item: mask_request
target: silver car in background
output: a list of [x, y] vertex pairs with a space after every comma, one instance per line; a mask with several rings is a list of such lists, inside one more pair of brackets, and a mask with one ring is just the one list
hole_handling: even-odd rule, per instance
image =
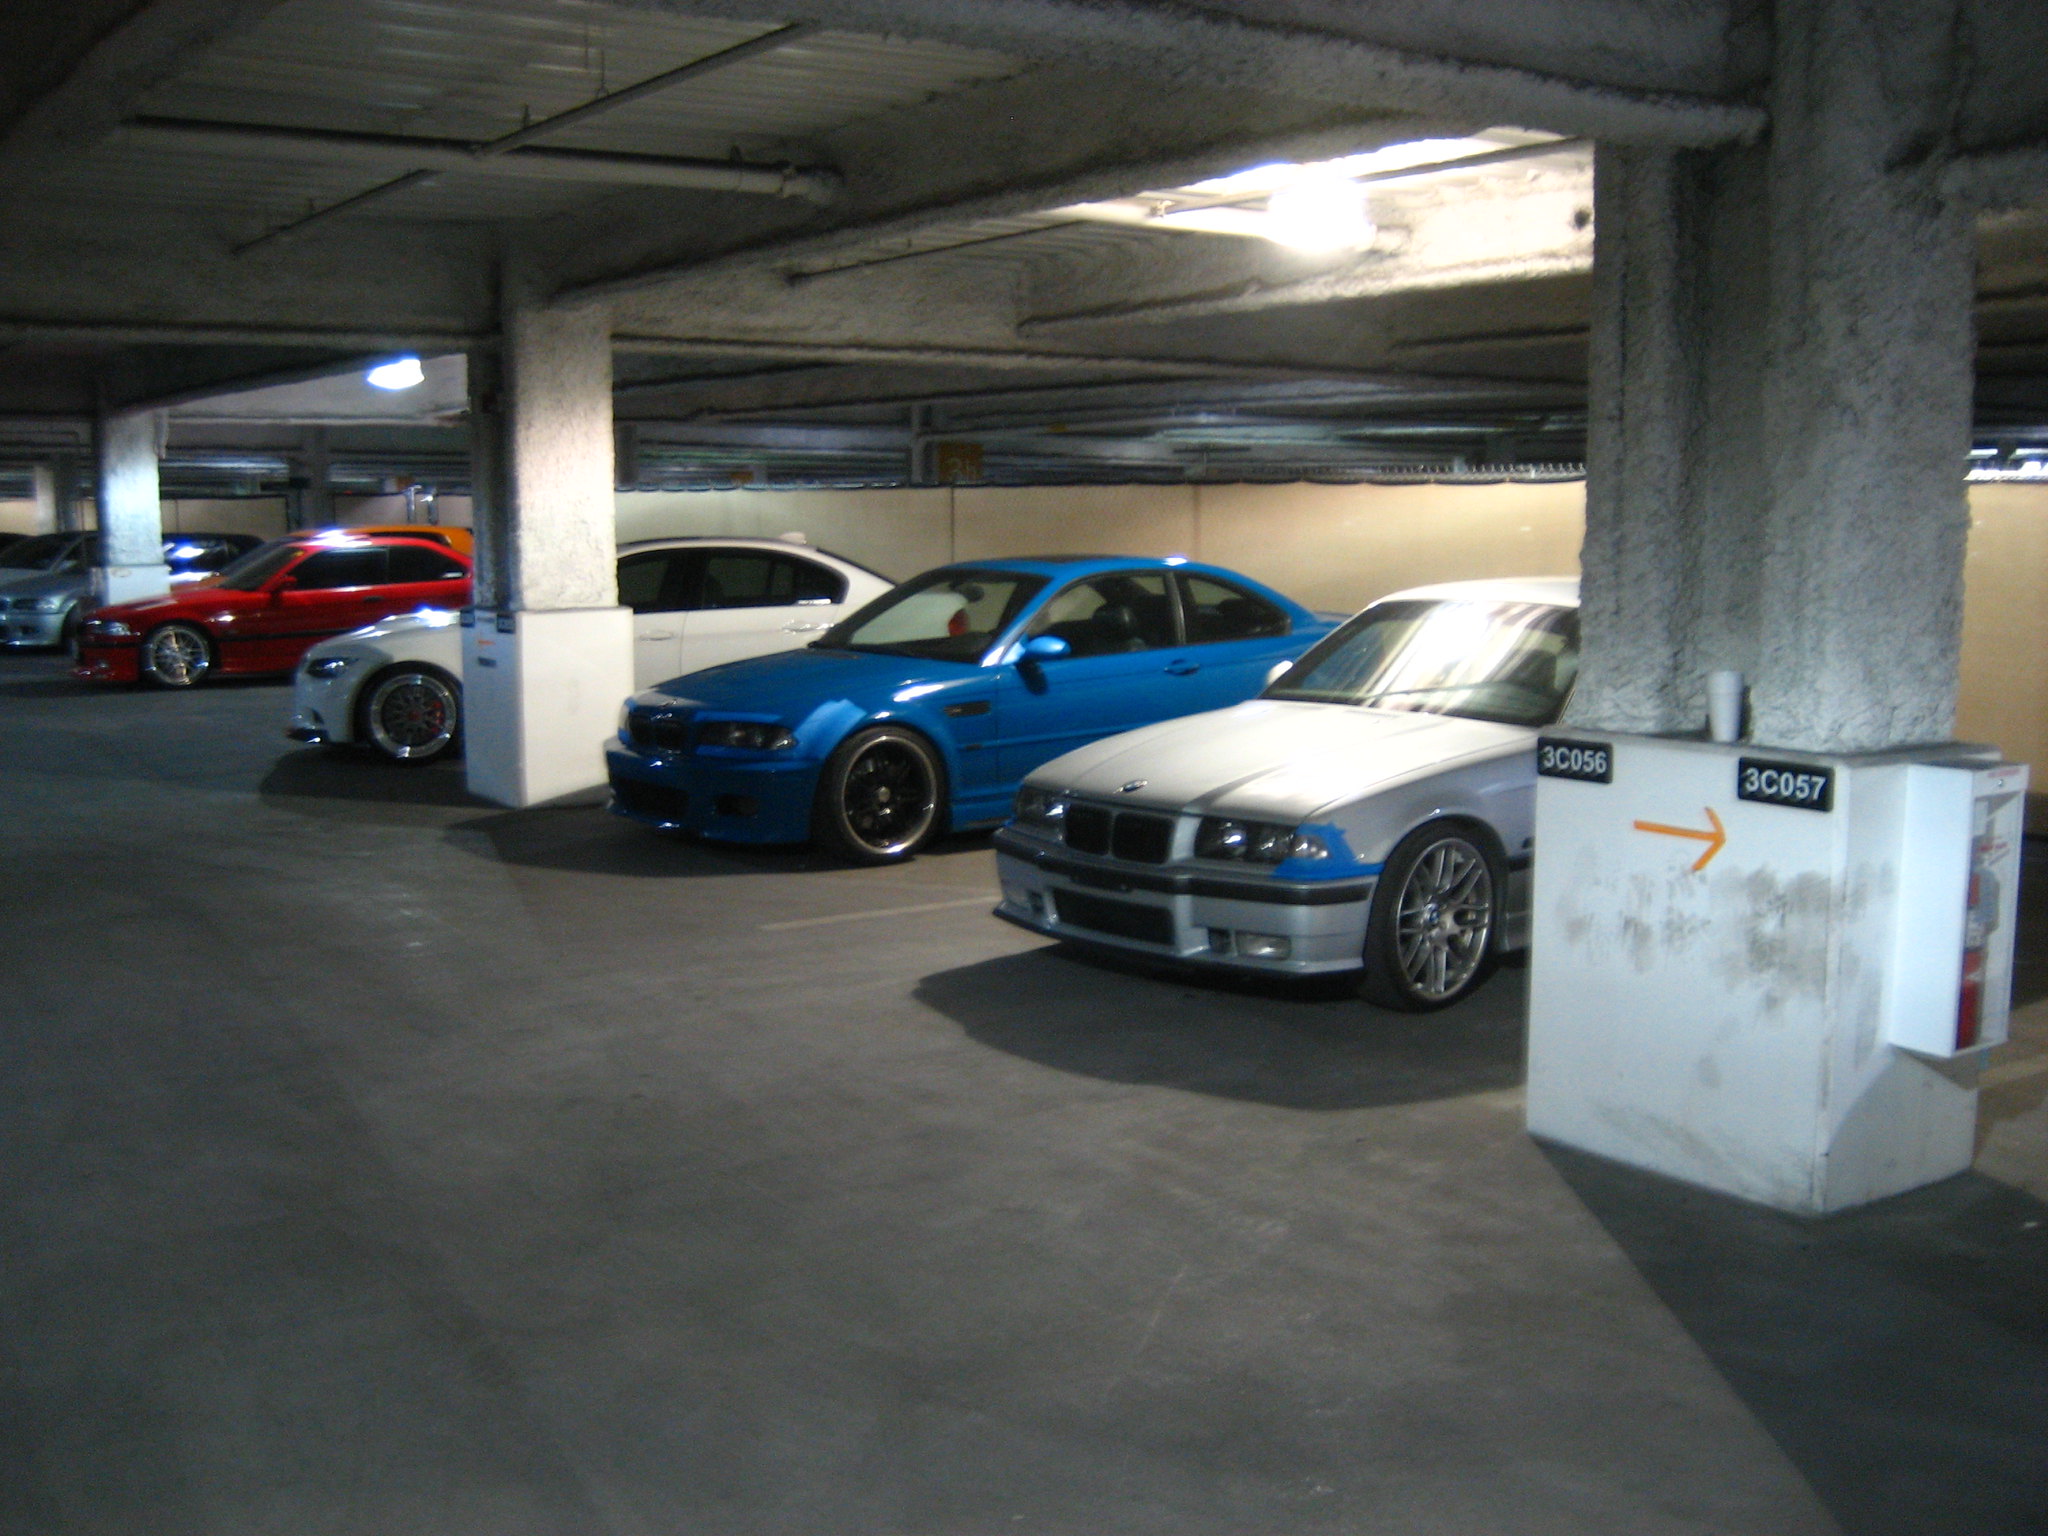
[[[97, 534], [89, 533], [35, 535], [0, 550], [0, 643], [12, 647], [68, 647], [91, 602], [91, 568], [97, 556]], [[162, 541], [163, 557], [173, 585], [212, 576], [263, 541], [250, 534], [166, 534]]]
[[1398, 592], [1372, 605], [1313, 647], [1252, 702], [1112, 737], [1048, 762], [1023, 781], [1012, 821], [996, 834], [1002, 918], [1044, 935], [1180, 963], [1294, 977], [1361, 970], [1366, 997], [1384, 1006], [1417, 1012], [1450, 1005], [1483, 981], [1501, 952], [1527, 945], [1537, 732], [1560, 715], [1578, 670], [1577, 580], [1568, 577], [1453, 583]]

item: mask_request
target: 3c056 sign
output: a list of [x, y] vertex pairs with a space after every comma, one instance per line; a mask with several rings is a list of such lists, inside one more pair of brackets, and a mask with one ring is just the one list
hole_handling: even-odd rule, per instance
[[1755, 802], [1823, 812], [1831, 811], [1835, 770], [1829, 767], [1743, 758], [1738, 763], [1736, 794], [1738, 799]]
[[1606, 784], [1612, 782], [1612, 746], [1605, 743], [1539, 737], [1536, 745], [1538, 775]]

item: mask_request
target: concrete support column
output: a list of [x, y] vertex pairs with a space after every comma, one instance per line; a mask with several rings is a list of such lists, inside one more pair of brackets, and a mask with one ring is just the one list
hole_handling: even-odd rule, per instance
[[1840, 753], [1946, 740], [1954, 725], [1966, 513], [1964, 475], [1971, 407], [1973, 248], [1968, 212], [1944, 201], [1939, 184], [1956, 63], [1954, 1], [1779, 0], [1770, 145], [1708, 153], [1601, 148], [1596, 161], [1596, 260], [1585, 582], [1586, 665], [1571, 717], [1589, 728], [1651, 734], [1696, 731], [1704, 721], [1704, 672], [1733, 667], [1751, 678], [1752, 740], [1787, 748]]
[[478, 558], [474, 624], [465, 631], [465, 684], [468, 782], [474, 793], [505, 805], [527, 805], [604, 783], [602, 748], [632, 682], [630, 612], [617, 604], [609, 317], [597, 309], [549, 310], [520, 274], [507, 275], [501, 348], [471, 359], [473, 477]]
[[99, 420], [97, 436], [98, 562], [93, 574], [95, 600], [102, 604], [126, 602], [169, 592], [169, 571], [163, 560], [159, 464], [167, 421], [159, 411], [110, 413]]
[[68, 453], [57, 455], [50, 463], [56, 531], [81, 531], [86, 523], [80, 490], [80, 464], [76, 457]]
[[34, 507], [32, 533], [50, 533], [58, 531], [64, 525], [60, 522], [55, 467], [48, 463], [37, 463], [31, 467], [31, 495]]
[[290, 509], [292, 526], [296, 528], [329, 526], [335, 519], [331, 479], [331, 459], [328, 430], [324, 427], [312, 427], [305, 430], [295, 466], [304, 482], [304, 488], [292, 501]]

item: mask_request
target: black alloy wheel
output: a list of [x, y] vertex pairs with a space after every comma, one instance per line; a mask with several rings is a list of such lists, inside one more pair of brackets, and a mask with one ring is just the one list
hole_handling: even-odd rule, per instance
[[194, 625], [174, 622], [154, 630], [143, 639], [138, 667], [144, 680], [161, 688], [189, 688], [201, 682], [212, 670], [214, 663], [213, 647], [206, 634]]
[[852, 862], [874, 864], [893, 862], [909, 857], [939, 830], [943, 771], [934, 749], [918, 733], [886, 725], [858, 732], [842, 743], [827, 762], [820, 781], [814, 826], [822, 842]]
[[1365, 944], [1364, 996], [1377, 1005], [1405, 1012], [1425, 1012], [1447, 1007], [1467, 996], [1491, 974], [1496, 964], [1505, 885], [1503, 861], [1492, 838], [1478, 827], [1439, 822], [1410, 833], [1387, 860], [1374, 895]]
[[461, 728], [461, 686], [440, 669], [421, 664], [393, 667], [374, 677], [361, 693], [358, 736], [390, 761], [411, 766], [424, 765], [446, 756], [459, 745]]

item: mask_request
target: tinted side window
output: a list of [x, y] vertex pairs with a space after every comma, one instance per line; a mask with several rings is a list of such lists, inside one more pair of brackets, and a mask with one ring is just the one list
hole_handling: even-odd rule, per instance
[[764, 552], [706, 553], [698, 606], [705, 608], [729, 608], [788, 605], [807, 600], [837, 601], [845, 592], [844, 582], [833, 573], [806, 561]]
[[1224, 582], [1205, 576], [1182, 572], [1181, 579], [1189, 644], [1281, 636], [1289, 633], [1290, 623], [1284, 611], [1267, 601]]
[[395, 583], [424, 582], [458, 578], [468, 574], [459, 562], [439, 552], [415, 546], [392, 546], [389, 550], [389, 580]]
[[1167, 647], [1178, 643], [1173, 605], [1164, 573], [1126, 572], [1078, 581], [1054, 597], [1031, 626], [1030, 635], [1052, 635], [1067, 641], [1073, 656], [1092, 656]]
[[672, 611], [686, 606], [679, 591], [681, 574], [688, 558], [673, 551], [652, 551], [626, 556], [618, 562], [619, 602], [636, 613]]
[[388, 564], [386, 549], [379, 548], [366, 550], [331, 550], [313, 554], [293, 568], [291, 575], [300, 588], [327, 589], [377, 585], [385, 583]]

